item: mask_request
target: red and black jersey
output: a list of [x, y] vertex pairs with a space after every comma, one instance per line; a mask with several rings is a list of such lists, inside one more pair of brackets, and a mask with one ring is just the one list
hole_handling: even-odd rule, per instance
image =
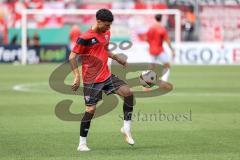
[[91, 29], [89, 29], [89, 30], [81, 35], [78, 39], [72, 51], [73, 52], [79, 55], [80, 55], [82, 62], [82, 73], [83, 83], [89, 84], [91, 83], [95, 83], [102, 82], [109, 78], [111, 74], [107, 64], [108, 60], [108, 52], [107, 48], [109, 43], [110, 37], [110, 31], [108, 31], [104, 33], [97, 33]]

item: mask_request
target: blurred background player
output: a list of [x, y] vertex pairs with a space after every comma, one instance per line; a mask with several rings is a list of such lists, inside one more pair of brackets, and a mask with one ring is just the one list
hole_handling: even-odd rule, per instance
[[69, 45], [70, 50], [72, 50], [78, 38], [81, 34], [81, 31], [78, 25], [73, 25], [71, 28], [69, 35], [70, 39], [70, 47]]
[[149, 44], [149, 51], [151, 60], [151, 64], [149, 65], [149, 69], [152, 69], [156, 66], [154, 65], [159, 63], [159, 62], [163, 64], [162, 78], [161, 79], [166, 82], [168, 81], [168, 79], [170, 72], [170, 59], [168, 54], [164, 51], [163, 44], [164, 40], [167, 43], [172, 52], [171, 51], [173, 59], [175, 55], [174, 50], [171, 44], [170, 37], [169, 39], [167, 31], [165, 27], [161, 25], [162, 15], [158, 14], [155, 16], [156, 23], [153, 24], [149, 29], [147, 33], [147, 40]]
[[80, 133], [80, 139], [78, 149], [78, 151], [87, 151], [91, 150], [87, 146], [87, 137], [90, 126], [91, 120], [94, 115], [98, 101], [102, 99], [102, 91], [104, 91], [106, 95], [110, 94], [115, 93], [119, 95], [124, 98], [123, 110], [124, 116], [124, 123], [121, 132], [123, 133], [128, 144], [133, 145], [134, 141], [132, 138], [130, 130], [131, 126], [131, 117], [133, 109], [133, 102], [134, 98], [132, 93], [128, 85], [124, 81], [120, 79], [116, 76], [111, 73], [108, 67], [107, 63], [109, 57], [116, 61], [120, 64], [126, 66], [126, 59], [121, 58], [121, 57], [110, 52], [107, 48], [110, 38], [110, 27], [114, 19], [112, 14], [110, 10], [106, 9], [99, 9], [96, 14], [96, 22], [88, 31], [83, 33], [78, 39], [76, 44], [72, 50], [70, 54], [69, 59], [74, 75], [74, 81], [72, 86], [72, 90], [75, 91], [77, 90], [80, 84], [80, 74], [78, 69], [76, 57], [80, 55], [82, 63], [82, 76], [84, 87], [84, 97], [86, 108], [86, 110], [81, 122]]
[[196, 40], [194, 34], [195, 30], [196, 16], [194, 13], [194, 6], [190, 6], [187, 8], [189, 8], [185, 13], [184, 11], [184, 16], [183, 21], [182, 19], [184, 25], [183, 28], [184, 32], [183, 30], [184, 37], [183, 35], [185, 41], [192, 41]]

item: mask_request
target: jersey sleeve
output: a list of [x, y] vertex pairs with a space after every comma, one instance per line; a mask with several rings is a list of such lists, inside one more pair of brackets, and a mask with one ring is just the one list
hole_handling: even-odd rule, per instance
[[76, 42], [74, 48], [73, 46], [72, 52], [74, 52], [74, 53], [82, 55], [83, 54], [89, 54], [89, 48], [94, 45], [99, 43], [98, 39], [95, 37], [91, 35], [83, 35], [79, 37]]
[[72, 52], [76, 53], [77, 54], [86, 54], [85, 50], [86, 52], [87, 41], [89, 41], [85, 38], [81, 37], [79, 37], [76, 42], [74, 48], [73, 46]]

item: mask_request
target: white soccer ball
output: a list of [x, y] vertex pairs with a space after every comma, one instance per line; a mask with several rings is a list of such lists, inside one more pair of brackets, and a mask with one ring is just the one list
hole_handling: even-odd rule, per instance
[[157, 81], [157, 76], [155, 72], [151, 70], [146, 70], [148, 71], [143, 71], [139, 77], [140, 84], [144, 87], [149, 88], [153, 87], [156, 83]]

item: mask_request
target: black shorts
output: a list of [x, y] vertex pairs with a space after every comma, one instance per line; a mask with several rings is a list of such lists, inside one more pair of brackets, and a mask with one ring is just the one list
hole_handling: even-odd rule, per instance
[[102, 99], [102, 91], [103, 91], [108, 95], [112, 93], [116, 93], [114, 92], [119, 89], [122, 86], [127, 84], [122, 80], [120, 79], [116, 76], [112, 74], [108, 79], [103, 82], [89, 84], [85, 84], [84, 82], [84, 91], [83, 89], [84, 95], [85, 105], [87, 106], [96, 105], [98, 101]]

